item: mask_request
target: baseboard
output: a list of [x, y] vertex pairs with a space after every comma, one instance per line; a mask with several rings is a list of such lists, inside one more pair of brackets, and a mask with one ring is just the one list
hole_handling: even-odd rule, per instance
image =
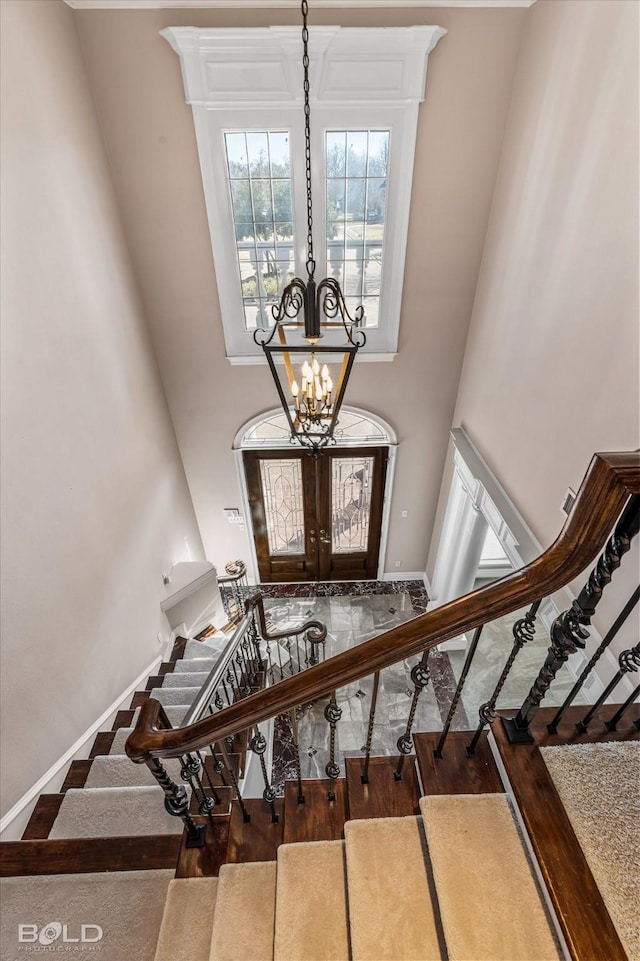
[[[30, 808], [42, 793], [57, 793], [65, 777], [67, 765], [74, 759], [85, 758], [90, 752], [96, 734], [101, 730], [108, 728], [117, 711], [128, 706], [128, 702], [132, 695], [160, 665], [162, 659], [159, 655], [151, 663], [74, 743], [16, 803], [0, 821], [0, 836], [4, 840], [19, 840], [31, 813]], [[3, 836], [11, 825], [11, 836]]]
[[389, 582], [411, 580], [419, 580], [425, 585], [425, 589], [427, 589], [426, 574], [422, 571], [418, 572], [401, 572], [383, 573], [380, 579], [384, 582]]

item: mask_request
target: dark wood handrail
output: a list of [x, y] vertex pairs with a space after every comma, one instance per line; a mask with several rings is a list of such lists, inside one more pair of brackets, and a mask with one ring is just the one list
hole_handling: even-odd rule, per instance
[[152, 757], [174, 757], [200, 749], [304, 703], [308, 703], [350, 683], [431, 648], [443, 642], [549, 595], [566, 585], [596, 559], [630, 495], [640, 493], [640, 451], [626, 453], [601, 453], [594, 456], [582, 483], [570, 516], [559, 536], [551, 547], [530, 564], [498, 581], [419, 616], [351, 649], [235, 703], [213, 715], [184, 728], [162, 729], [161, 704], [150, 697], [142, 706], [136, 727], [126, 742], [126, 754], [139, 764]]

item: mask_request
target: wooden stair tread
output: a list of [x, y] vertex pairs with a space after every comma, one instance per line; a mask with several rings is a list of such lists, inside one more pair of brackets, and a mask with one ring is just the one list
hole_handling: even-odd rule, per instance
[[423, 795], [434, 795], [500, 793], [504, 791], [501, 779], [489, 745], [486, 730], [481, 736], [474, 755], [470, 758], [466, 752], [466, 747], [473, 735], [469, 732], [450, 732], [444, 746], [442, 759], [436, 758], [433, 753], [440, 737], [439, 733], [419, 733], [414, 736], [414, 742]]
[[361, 778], [364, 768], [364, 758], [346, 758], [345, 762], [349, 809], [349, 818], [353, 820], [366, 818], [401, 817], [419, 813], [419, 804], [420, 794], [415, 765], [415, 755], [405, 757], [401, 780], [394, 780], [394, 773], [398, 764], [399, 757], [381, 756], [371, 757], [368, 772], [369, 784], [362, 784]]
[[178, 836], [105, 837], [86, 839], [70, 839], [5, 841], [0, 844], [0, 876], [6, 877], [11, 876], [88, 873], [104, 871], [117, 871], [173, 869], [176, 865], [180, 849], [180, 835]]
[[28, 823], [22, 836], [22, 840], [42, 840], [47, 839], [65, 796], [62, 792], [58, 794], [43, 794], [39, 796]]
[[[539, 749], [540, 745], [566, 743], [566, 737], [549, 735], [545, 726], [555, 714], [555, 708], [546, 708], [539, 711], [531, 731], [537, 743], [510, 745], [499, 719], [493, 726], [493, 731], [510, 785], [520, 811], [548, 891], [572, 957], [581, 959], [602, 957], [603, 944], [607, 946], [607, 961], [624, 961], [627, 957]], [[567, 712], [565, 725], [571, 725], [585, 713], [584, 707], [572, 707]], [[571, 743], [587, 743], [603, 739], [594, 733], [583, 735], [576, 733]]]
[[209, 819], [205, 817], [198, 816], [193, 818], [196, 824], [206, 824], [207, 829], [205, 845], [201, 847], [187, 848], [184, 842], [184, 837], [180, 849], [176, 870], [176, 878], [217, 877], [221, 866], [226, 862], [227, 849], [229, 837], [230, 817], [224, 817]]
[[[345, 821], [349, 819], [346, 779], [340, 778], [333, 780], [328, 778], [302, 780], [305, 804], [298, 804], [298, 788], [297, 781], [285, 781], [284, 843], [307, 841], [338, 840], [342, 838]], [[327, 796], [329, 791], [335, 793], [335, 800], [329, 801]]]
[[238, 801], [233, 801], [229, 833], [229, 838], [227, 850], [227, 862], [232, 863], [260, 861], [275, 861], [277, 857], [277, 850], [283, 839], [284, 823], [284, 798], [276, 798], [274, 805], [278, 819], [276, 823], [272, 822], [272, 814], [270, 806], [263, 799], [251, 798], [243, 801], [251, 819], [249, 823], [245, 823]]
[[84, 787], [90, 769], [92, 765], [92, 759], [74, 760], [69, 767], [67, 774], [61, 788], [62, 793], [71, 788], [80, 788]]

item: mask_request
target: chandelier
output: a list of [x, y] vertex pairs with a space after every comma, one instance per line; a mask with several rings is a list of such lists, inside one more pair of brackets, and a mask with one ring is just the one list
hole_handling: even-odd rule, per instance
[[271, 308], [274, 324], [271, 328], [259, 328], [254, 333], [254, 341], [264, 350], [290, 429], [292, 443], [298, 443], [316, 452], [334, 440], [334, 433], [348, 380], [356, 353], [366, 343], [366, 334], [360, 329], [364, 316], [363, 306], [358, 306], [351, 317], [338, 281], [330, 276], [316, 283], [312, 228], [313, 220], [312, 211], [308, 31], [307, 22], [308, 0], [301, 1], [303, 47], [307, 231], [306, 281], [295, 276], [283, 290], [280, 301]]

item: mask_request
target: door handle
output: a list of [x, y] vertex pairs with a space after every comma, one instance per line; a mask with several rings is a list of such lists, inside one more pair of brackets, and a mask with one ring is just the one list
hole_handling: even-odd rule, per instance
[[321, 536], [320, 538], [320, 542], [324, 544], [330, 544], [331, 542], [330, 538]]

